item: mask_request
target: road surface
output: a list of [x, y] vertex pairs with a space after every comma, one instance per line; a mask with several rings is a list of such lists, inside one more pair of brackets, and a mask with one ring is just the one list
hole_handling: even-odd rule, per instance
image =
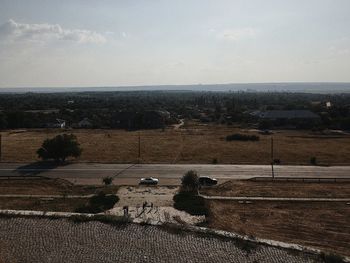
[[[218, 179], [219, 183], [232, 179], [246, 179], [254, 177], [271, 176], [271, 166], [267, 165], [219, 165], [193, 164], [106, 164], [84, 163], [74, 163], [61, 166], [49, 165], [10, 163], [0, 163], [0, 176], [11, 176], [26, 175], [24, 176], [38, 175], [53, 178], [58, 178], [65, 179], [77, 184], [101, 184], [103, 178], [107, 176], [111, 176], [115, 178], [114, 183], [120, 185], [137, 185], [141, 177], [146, 177], [150, 176], [158, 178], [161, 185], [178, 185], [185, 172], [189, 170], [196, 170], [199, 175], [214, 177]], [[329, 167], [311, 166], [288, 166], [280, 165], [274, 167], [276, 177], [333, 177], [337, 178], [350, 177], [350, 166], [333, 166]]]

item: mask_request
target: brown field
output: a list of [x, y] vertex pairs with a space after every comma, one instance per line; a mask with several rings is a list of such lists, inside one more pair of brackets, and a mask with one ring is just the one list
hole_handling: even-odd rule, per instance
[[88, 199], [84, 198], [76, 198], [72, 199], [64, 198], [55, 198], [50, 200], [43, 198], [8, 198], [0, 197], [0, 209], [23, 210], [45, 211], [56, 212], [75, 212], [75, 209], [82, 206], [86, 203]]
[[350, 198], [350, 182], [343, 182], [339, 183], [329, 182], [319, 182], [321, 183], [294, 181], [296, 182], [270, 181], [264, 181], [236, 180], [232, 180], [212, 188], [208, 188], [201, 190], [201, 193], [212, 196], [233, 196], [268, 197], [279, 197], [302, 198]]
[[[303, 202], [269, 201], [252, 201], [252, 203], [239, 203], [238, 201], [218, 200], [206, 200], [210, 211], [208, 219], [209, 227], [236, 232], [257, 237], [270, 239], [316, 247], [328, 251], [350, 256], [350, 205], [345, 202]], [[350, 183], [314, 183], [292, 182], [265, 182], [243, 181], [231, 181], [210, 189], [207, 189], [201, 192], [209, 195], [232, 196], [298, 197], [346, 198], [350, 198]]]
[[218, 201], [210, 200], [208, 202], [210, 213], [208, 220], [208, 226], [212, 228], [236, 232], [241, 234], [250, 235], [257, 237], [305, 245], [340, 254], [350, 256], [350, 206], [345, 203], [307, 202], [279, 202], [255, 201], [250, 204], [241, 204], [236, 201]]
[[[127, 131], [121, 130], [68, 130], [64, 132], [76, 134], [83, 149], [82, 155], [78, 161], [99, 162], [132, 163], [138, 161], [138, 135], [141, 135], [141, 158], [143, 163], [211, 163], [215, 157], [219, 163], [239, 163], [266, 164], [270, 163], [270, 135], [260, 135], [260, 142], [243, 142], [239, 141], [229, 142], [225, 141], [226, 136], [237, 132], [242, 133], [257, 134], [256, 131], [243, 130], [239, 128], [217, 125], [202, 125], [193, 123], [177, 130], [169, 128], [164, 131], [158, 130]], [[283, 164], [309, 164], [311, 157], [315, 156], [320, 164], [350, 164], [350, 136], [331, 137], [315, 135], [308, 131], [279, 131], [274, 134], [275, 158], [280, 159]], [[50, 130], [43, 129], [39, 130], [7, 131], [2, 132], [2, 161], [13, 162], [31, 162], [37, 160], [36, 151], [44, 140], [63, 132], [59, 130]]]
[[43, 211], [74, 212], [76, 208], [80, 207], [86, 203], [88, 199], [86, 198], [65, 198], [66, 195], [84, 195], [95, 194], [101, 191], [108, 193], [115, 194], [118, 190], [119, 187], [115, 186], [110, 186], [106, 187], [100, 186], [89, 186], [73, 185], [72, 183], [59, 179], [24, 179], [6, 180], [2, 179], [0, 182], [0, 194], [3, 195], [60, 195], [63, 197], [55, 198], [19, 197], [0, 197], [0, 209], [28, 210]]
[[0, 182], [0, 194], [4, 195], [7, 194], [30, 195], [84, 195], [95, 194], [100, 191], [104, 191], [106, 193], [116, 193], [119, 187], [111, 185], [107, 187], [99, 186], [89, 186], [75, 185], [67, 181], [60, 179], [16, 179], [12, 180], [8, 179], [2, 179]]

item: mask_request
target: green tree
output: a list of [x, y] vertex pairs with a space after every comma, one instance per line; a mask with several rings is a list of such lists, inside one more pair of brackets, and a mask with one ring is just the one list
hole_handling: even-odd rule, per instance
[[37, 152], [38, 156], [44, 160], [52, 159], [56, 161], [60, 161], [64, 162], [68, 157], [72, 157], [76, 158], [80, 156], [82, 151], [75, 135], [71, 134], [62, 134], [55, 137], [51, 139], [46, 139], [43, 143], [41, 148], [39, 148]]
[[184, 191], [188, 191], [193, 192], [198, 190], [199, 184], [199, 178], [196, 171], [191, 170], [187, 172], [186, 173], [182, 178], [182, 190]]

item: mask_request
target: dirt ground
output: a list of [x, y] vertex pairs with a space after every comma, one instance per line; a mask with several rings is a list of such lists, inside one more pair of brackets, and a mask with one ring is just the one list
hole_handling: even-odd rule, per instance
[[[208, 219], [209, 227], [223, 230], [236, 232], [257, 237], [311, 246], [350, 256], [350, 203], [344, 202], [309, 202], [265, 201], [251, 201], [251, 203], [244, 203], [236, 201], [220, 200], [206, 200], [210, 211]], [[314, 182], [303, 182], [261, 181], [238, 180], [234, 181], [230, 181], [212, 188], [202, 190], [201, 193], [218, 196], [284, 197], [343, 198], [350, 198], [350, 182], [335, 183], [325, 182], [318, 183]]]
[[305, 245], [314, 247], [340, 254], [350, 256], [350, 205], [345, 203], [299, 202], [268, 202], [256, 201], [250, 204], [242, 204], [236, 201], [218, 201], [210, 200], [208, 202], [210, 213], [208, 220], [208, 226], [212, 228], [237, 232], [241, 234], [250, 235], [257, 237]]
[[141, 186], [137, 187], [127, 186], [123, 186], [125, 187], [120, 187], [117, 193], [120, 199], [116, 206], [121, 207], [126, 205], [129, 206], [142, 206], [143, 202], [153, 203], [154, 206], [173, 206], [173, 198], [174, 194], [178, 191], [178, 187], [164, 186], [165, 187], [159, 186]]
[[8, 198], [0, 197], [0, 209], [21, 210], [45, 211], [58, 212], [75, 212], [76, 208], [80, 207], [86, 203], [88, 199], [84, 198], [64, 199], [66, 198], [56, 198], [52, 199], [48, 198]]
[[110, 186], [106, 187], [100, 186], [85, 186], [75, 185], [62, 179], [24, 179], [6, 180], [2, 179], [0, 182], [0, 195], [59, 195], [63, 197], [57, 198], [15, 197], [0, 197], [0, 209], [28, 210], [45, 211], [74, 212], [76, 208], [80, 207], [87, 202], [88, 198], [75, 198], [73, 199], [65, 198], [66, 195], [86, 195], [95, 194], [101, 191], [108, 193], [116, 193], [119, 187], [115, 186]]
[[293, 182], [271, 181], [257, 181], [241, 180], [233, 180], [211, 188], [202, 189], [200, 193], [213, 196], [233, 196], [268, 197], [283, 197], [306, 198], [350, 198], [350, 182], [332, 183], [334, 182], [322, 182], [318, 183], [314, 182]]
[[[193, 122], [178, 129], [167, 128], [164, 132], [160, 130], [127, 131], [121, 130], [68, 130], [64, 131], [51, 129], [2, 131], [2, 161], [13, 162], [30, 162], [38, 160], [36, 152], [44, 140], [63, 132], [74, 133], [77, 137], [83, 149], [82, 155], [78, 161], [132, 163], [138, 161], [138, 136], [141, 136], [141, 162], [146, 163], [212, 163], [215, 157], [219, 163], [227, 164], [232, 163], [270, 164], [270, 135], [261, 135], [255, 130], [245, 130], [234, 127], [218, 125], [205, 125]], [[310, 158], [314, 156], [320, 164], [350, 164], [350, 136], [321, 136], [308, 131], [277, 131], [273, 134], [274, 142], [274, 158], [279, 159], [282, 164], [310, 164]], [[261, 140], [257, 142], [225, 141], [226, 136], [235, 133], [242, 133], [259, 135]]]
[[116, 193], [119, 188], [116, 186], [110, 186], [106, 187], [100, 186], [91, 186], [75, 185], [65, 180], [59, 179], [12, 179], [14, 180], [6, 179], [0, 179], [0, 195], [9, 194], [32, 195], [85, 195], [94, 194], [100, 191], [104, 191], [106, 193]]

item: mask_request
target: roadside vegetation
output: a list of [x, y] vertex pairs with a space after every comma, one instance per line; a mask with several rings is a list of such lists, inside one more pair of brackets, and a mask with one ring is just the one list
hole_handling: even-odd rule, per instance
[[322, 259], [324, 263], [344, 263], [346, 262], [342, 256], [335, 254], [330, 254], [322, 253], [321, 255], [321, 259]]
[[198, 196], [199, 178], [196, 172], [191, 170], [186, 173], [182, 178], [182, 182], [179, 193], [173, 196], [174, 204], [174, 208], [184, 211], [192, 215], [207, 215], [208, 211], [206, 206], [205, 201], [202, 197]]
[[105, 177], [102, 179], [102, 183], [103, 182], [105, 186], [107, 186], [111, 185], [113, 181], [113, 177], [109, 176]]

